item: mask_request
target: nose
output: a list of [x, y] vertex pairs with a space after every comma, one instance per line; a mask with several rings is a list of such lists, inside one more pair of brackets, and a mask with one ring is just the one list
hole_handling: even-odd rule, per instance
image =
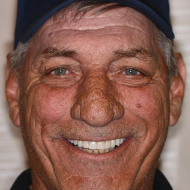
[[83, 121], [89, 125], [95, 127], [101, 127], [105, 126], [109, 123], [114, 120], [119, 119], [123, 116], [124, 112], [124, 109], [122, 105], [117, 101], [116, 100], [113, 95], [111, 95], [109, 91], [111, 83], [109, 79], [104, 71], [100, 72], [101, 71], [96, 71], [86, 74], [86, 75], [80, 87], [80, 91], [75, 104], [74, 105], [71, 110], [71, 114], [72, 118]]

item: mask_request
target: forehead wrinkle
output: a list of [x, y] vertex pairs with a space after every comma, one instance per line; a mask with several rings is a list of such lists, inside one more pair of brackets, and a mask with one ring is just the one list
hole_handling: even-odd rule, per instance
[[[128, 28], [133, 29], [142, 33], [146, 36], [148, 37], [146, 38], [150, 38], [150, 34], [148, 34], [144, 31], [137, 27], [130, 25], [125, 26], [119, 25], [115, 26], [114, 23], [112, 26], [111, 24], [108, 26], [99, 27], [93, 28], [87, 28], [87, 27], [75, 29], [65, 28], [64, 27], [63, 31], [59, 30], [61, 29], [56, 29], [51, 31], [51, 35], [52, 33], [56, 33], [60, 32], [67, 33], [65, 34], [69, 33], [70, 35], [71, 31], [73, 34], [81, 34], [79, 33], [83, 34], [87, 33], [92, 34], [90, 33], [95, 33], [94, 37], [95, 36], [107, 35], [118, 34], [126, 34], [124, 33], [123, 33], [123, 29], [121, 29], [121, 27], [125, 27]], [[104, 31], [106, 30], [107, 32]], [[52, 34], [54, 35], [56, 34]]]
[[[103, 13], [97, 16], [92, 15], [92, 14], [83, 16], [79, 19], [75, 20], [77, 19], [70, 18], [68, 17], [72, 17], [70, 15], [66, 15], [62, 14], [63, 16], [60, 18], [56, 20], [55, 20], [51, 18], [41, 27], [41, 32], [39, 29], [39, 34], [41, 33], [43, 34], [46, 29], [52, 25], [54, 25], [54, 28], [58, 28], [58, 30], [75, 29], [81, 31], [79, 30], [96, 29], [100, 29], [105, 27], [104, 17], [105, 19], [106, 17], [109, 21], [110, 19], [109, 25], [106, 25], [107, 26], [121, 26], [122, 23], [122, 27], [123, 25], [128, 26], [132, 28], [135, 28], [139, 30], [144, 33], [141, 27], [140, 28], [134, 23], [139, 22], [143, 27], [144, 25], [144, 21], [146, 20], [150, 21], [148, 22], [149, 24], [152, 22], [147, 19], [146, 19], [144, 15], [141, 15], [142, 20], [137, 18], [137, 16], [133, 17], [137, 21], [134, 22], [132, 19], [131, 21], [131, 15], [130, 17], [129, 12], [134, 12], [134, 10], [129, 8], [124, 8], [126, 9], [124, 13], [118, 15], [116, 19], [115, 15], [114, 18], [110, 12], [109, 14], [109, 10], [106, 14]], [[94, 24], [93, 23], [93, 27], [90, 23], [92, 23], [87, 20], [92, 19]], [[124, 19], [122, 18], [127, 18], [122, 22], [123, 23], [117, 22]], [[69, 19], [65, 19], [66, 16]], [[53, 31], [55, 31], [51, 29], [51, 33]], [[138, 12], [135, 14], [139, 14]], [[85, 24], [84, 26], [83, 24], [84, 22]], [[67, 20], [71, 19], [70, 20], [70, 21]], [[145, 25], [147, 25], [146, 22]], [[87, 22], [84, 21], [86, 20]], [[120, 23], [120, 25], [118, 24], [119, 23]], [[81, 23], [82, 20], [82, 24]]]
[[[121, 22], [116, 22], [116, 20], [119, 21], [117, 18], [114, 22], [110, 22], [114, 19], [108, 17], [109, 21], [106, 25], [102, 20], [102, 24], [101, 21], [103, 14], [102, 14], [98, 17], [94, 18], [97, 19], [94, 24], [86, 23], [87, 22], [81, 24], [80, 21], [81, 21], [85, 18], [84, 17], [79, 20], [78, 25], [73, 21], [76, 25], [68, 24], [63, 20], [54, 21], [50, 20], [45, 23], [36, 34], [37, 34], [36, 38], [35, 40], [39, 41], [40, 38], [42, 41], [41, 46], [39, 49], [43, 48], [42, 46], [44, 46], [48, 47], [48, 43], [53, 43], [54, 40], [56, 40], [56, 36], [57, 32], [60, 32], [61, 35], [65, 33], [66, 34], [89, 33], [94, 33], [94, 36], [108, 35], [115, 34], [126, 34], [127, 36], [127, 28], [130, 28], [138, 32], [139, 30], [140, 34], [140, 35], [144, 34], [148, 40], [151, 49], [155, 49], [152, 40], [155, 35], [149, 31], [155, 31], [154, 29], [152, 30], [149, 28], [156, 27], [148, 20], [150, 22], [145, 22], [147, 19], [144, 19], [144, 15], [142, 21], [138, 18], [136, 14], [135, 13], [135, 21], [131, 20], [134, 16], [129, 15], [129, 12], [134, 12], [134, 10], [130, 9], [126, 9], [126, 10], [122, 16], [120, 15], [121, 18], [126, 16], [126, 20]], [[46, 41], [43, 40], [44, 36], [48, 36], [49, 40], [46, 39]], [[146, 29], [148, 26], [149, 30], [145, 30], [144, 29], [143, 25], [146, 25], [145, 29]], [[125, 28], [123, 27], [126, 27], [126, 33], [122, 33]], [[106, 15], [108, 12], [103, 17], [107, 17], [112, 15]], [[140, 25], [136, 24], [135, 25], [136, 21], [141, 24]], [[92, 18], [95, 16], [91, 17], [89, 18]], [[98, 25], [96, 23], [97, 21]], [[57, 43], [56, 41], [54, 42]]]
[[[141, 28], [136, 25], [130, 24], [130, 22], [121, 23], [117, 22], [118, 23], [114, 22], [108, 22], [110, 23], [105, 25], [104, 23], [96, 22], [99, 24], [93, 24], [93, 26], [90, 26], [92, 25], [86, 23], [84, 26], [80, 25], [71, 25], [71, 27], [68, 23], [67, 25], [64, 21], [60, 21], [62, 22], [53, 23], [53, 25], [56, 24], [54, 25], [59, 24], [60, 26], [60, 28], [53, 30], [51, 30], [51, 34], [53, 32], [57, 32], [61, 30], [68, 31], [66, 30], [82, 31], [99, 30], [111, 27], [117, 28], [118, 27], [126, 27], [138, 30], [138, 31], [142, 32], [147, 35], [142, 29], [143, 28]], [[46, 26], [41, 32], [41, 33], [45, 33], [43, 31], [47, 29], [50, 26], [52, 26], [52, 24], [50, 24]], [[54, 28], [56, 28], [55, 26]], [[126, 25], [123, 25], [124, 24]]]

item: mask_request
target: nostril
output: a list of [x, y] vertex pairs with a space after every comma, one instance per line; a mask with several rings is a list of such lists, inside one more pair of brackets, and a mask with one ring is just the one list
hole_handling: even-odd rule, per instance
[[81, 116], [80, 115], [80, 105], [77, 103], [75, 103], [71, 110], [71, 116], [73, 119], [80, 120]]
[[113, 106], [114, 118], [115, 119], [119, 119], [123, 117], [124, 113], [124, 108], [119, 102], [115, 102], [115, 105]]

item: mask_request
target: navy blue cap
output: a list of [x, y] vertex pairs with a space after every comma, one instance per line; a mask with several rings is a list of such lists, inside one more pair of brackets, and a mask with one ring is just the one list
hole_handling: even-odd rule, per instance
[[[81, 1], [79, 0], [18, 0], [18, 7], [16, 24], [15, 35], [14, 48], [16, 49], [19, 41], [23, 43], [27, 42], [35, 33], [42, 25], [45, 21], [58, 11], [74, 2]], [[140, 12], [150, 19], [170, 40], [174, 40], [174, 35], [172, 29], [170, 18], [169, 4], [168, 0], [106, 0], [106, 1], [120, 4], [125, 6], [130, 7]], [[101, 1], [103, 0], [98, 0]]]

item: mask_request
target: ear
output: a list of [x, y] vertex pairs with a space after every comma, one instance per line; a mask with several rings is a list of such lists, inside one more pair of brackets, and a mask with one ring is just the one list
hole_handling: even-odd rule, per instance
[[20, 127], [20, 112], [19, 107], [20, 91], [19, 76], [17, 72], [15, 71], [10, 70], [10, 64], [11, 56], [9, 53], [7, 56], [7, 63], [6, 80], [6, 96], [9, 106], [9, 114], [11, 119], [15, 126]]
[[181, 114], [181, 111], [183, 99], [185, 82], [186, 75], [186, 71], [183, 59], [181, 54], [180, 53], [176, 53], [176, 63], [178, 68], [178, 72], [177, 76], [173, 76], [171, 79], [170, 84], [170, 126], [172, 126], [176, 124]]

